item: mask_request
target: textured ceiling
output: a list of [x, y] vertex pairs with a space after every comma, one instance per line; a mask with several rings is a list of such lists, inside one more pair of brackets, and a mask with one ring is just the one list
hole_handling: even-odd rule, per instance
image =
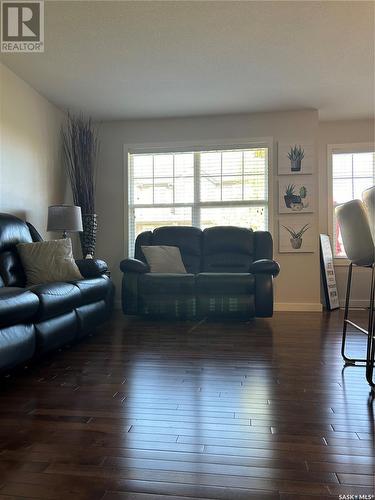
[[89, 113], [97, 119], [121, 119], [222, 114], [312, 108], [319, 109], [321, 119], [361, 118], [374, 114], [374, 3], [357, 1], [244, 2], [114, 1], [47, 1], [45, 8], [45, 54], [1, 54], [1, 61], [51, 101], [62, 107]]

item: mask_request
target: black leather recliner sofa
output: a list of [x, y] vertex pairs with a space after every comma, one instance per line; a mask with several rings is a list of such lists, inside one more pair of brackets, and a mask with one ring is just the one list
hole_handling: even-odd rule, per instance
[[109, 277], [105, 275], [107, 268], [105, 262], [98, 260], [76, 260], [77, 264], [84, 279], [73, 282], [58, 282], [26, 287], [26, 278], [16, 248], [17, 243], [27, 243], [41, 240], [40, 236], [33, 226], [9, 214], [0, 214], [0, 370], [11, 368], [31, 358], [81, 338], [88, 334], [94, 327], [106, 320], [110, 312], [113, 299], [113, 286]]
[[[135, 259], [124, 259], [119, 266], [123, 273], [122, 290], [122, 301], [123, 313], [131, 315], [155, 315], [189, 318], [211, 316], [271, 317], [273, 313], [273, 279], [279, 272], [279, 265], [273, 259], [273, 246], [271, 234], [265, 231], [254, 231], [243, 228], [228, 226], [212, 227], [202, 231], [196, 227], [180, 226], [170, 226], [144, 232], [137, 237], [135, 245]], [[168, 274], [150, 273], [141, 246], [160, 245], [177, 246], [180, 250], [187, 274]]]

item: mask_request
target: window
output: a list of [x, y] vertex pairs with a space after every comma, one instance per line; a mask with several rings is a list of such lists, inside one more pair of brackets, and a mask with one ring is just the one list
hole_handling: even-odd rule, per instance
[[346, 258], [339, 227], [335, 215], [335, 207], [350, 200], [362, 198], [362, 192], [375, 184], [375, 157], [374, 148], [358, 145], [350, 147], [338, 146], [333, 146], [331, 151], [332, 179], [333, 222], [333, 249], [334, 257], [339, 258]]
[[260, 230], [268, 228], [268, 148], [264, 147], [255, 148], [157, 153], [129, 153], [129, 234], [130, 250], [132, 251], [136, 236], [143, 231], [166, 225], [192, 225], [203, 228], [218, 225], [235, 225]]

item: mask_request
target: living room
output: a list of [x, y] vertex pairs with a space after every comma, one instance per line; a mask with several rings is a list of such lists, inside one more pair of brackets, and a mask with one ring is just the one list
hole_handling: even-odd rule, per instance
[[[207, 1], [64, 1], [24, 2], [2, 4], [0, 219], [0, 498], [39, 498], [158, 499], [165, 498], [276, 499], [374, 497], [373, 337], [373, 255], [371, 189], [375, 184], [374, 111], [374, 2], [361, 1], [249, 1], [245, 2]], [[75, 191], [71, 175], [66, 135], [74, 124], [99, 146], [93, 147], [92, 208], [88, 213]], [[35, 248], [63, 248], [75, 274], [62, 280], [45, 265], [36, 266]], [[82, 246], [86, 214], [96, 215], [92, 252]], [[23, 310], [13, 308], [11, 294], [22, 294]], [[348, 273], [353, 273], [350, 302], [346, 305]], [[370, 256], [358, 258], [368, 240]], [[39, 43], [32, 42], [35, 29], [37, 11]], [[59, 209], [65, 218], [65, 227], [57, 225]], [[25, 46], [16, 38], [26, 28]], [[341, 352], [343, 333], [347, 351]]]

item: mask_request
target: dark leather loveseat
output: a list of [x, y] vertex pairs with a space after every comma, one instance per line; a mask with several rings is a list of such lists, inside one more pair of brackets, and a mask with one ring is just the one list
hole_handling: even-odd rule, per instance
[[105, 274], [107, 267], [104, 261], [96, 260], [81, 260], [76, 262], [84, 279], [73, 282], [58, 282], [26, 287], [26, 278], [16, 248], [17, 243], [27, 243], [41, 240], [40, 236], [33, 226], [9, 214], [0, 214], [0, 370], [8, 369], [29, 359], [83, 337], [108, 317], [111, 307], [113, 292], [113, 286], [110, 279]]
[[[190, 318], [210, 316], [261, 317], [270, 317], [273, 313], [273, 279], [279, 272], [279, 266], [273, 259], [273, 247], [271, 233], [230, 226], [211, 227], [202, 231], [196, 227], [180, 226], [170, 226], [144, 232], [137, 237], [135, 245], [135, 259], [124, 259], [119, 266], [123, 273], [122, 292], [122, 301], [123, 313], [131, 315], [153, 315]], [[158, 245], [177, 246], [180, 250], [187, 274], [168, 274], [150, 273], [141, 246]]]

